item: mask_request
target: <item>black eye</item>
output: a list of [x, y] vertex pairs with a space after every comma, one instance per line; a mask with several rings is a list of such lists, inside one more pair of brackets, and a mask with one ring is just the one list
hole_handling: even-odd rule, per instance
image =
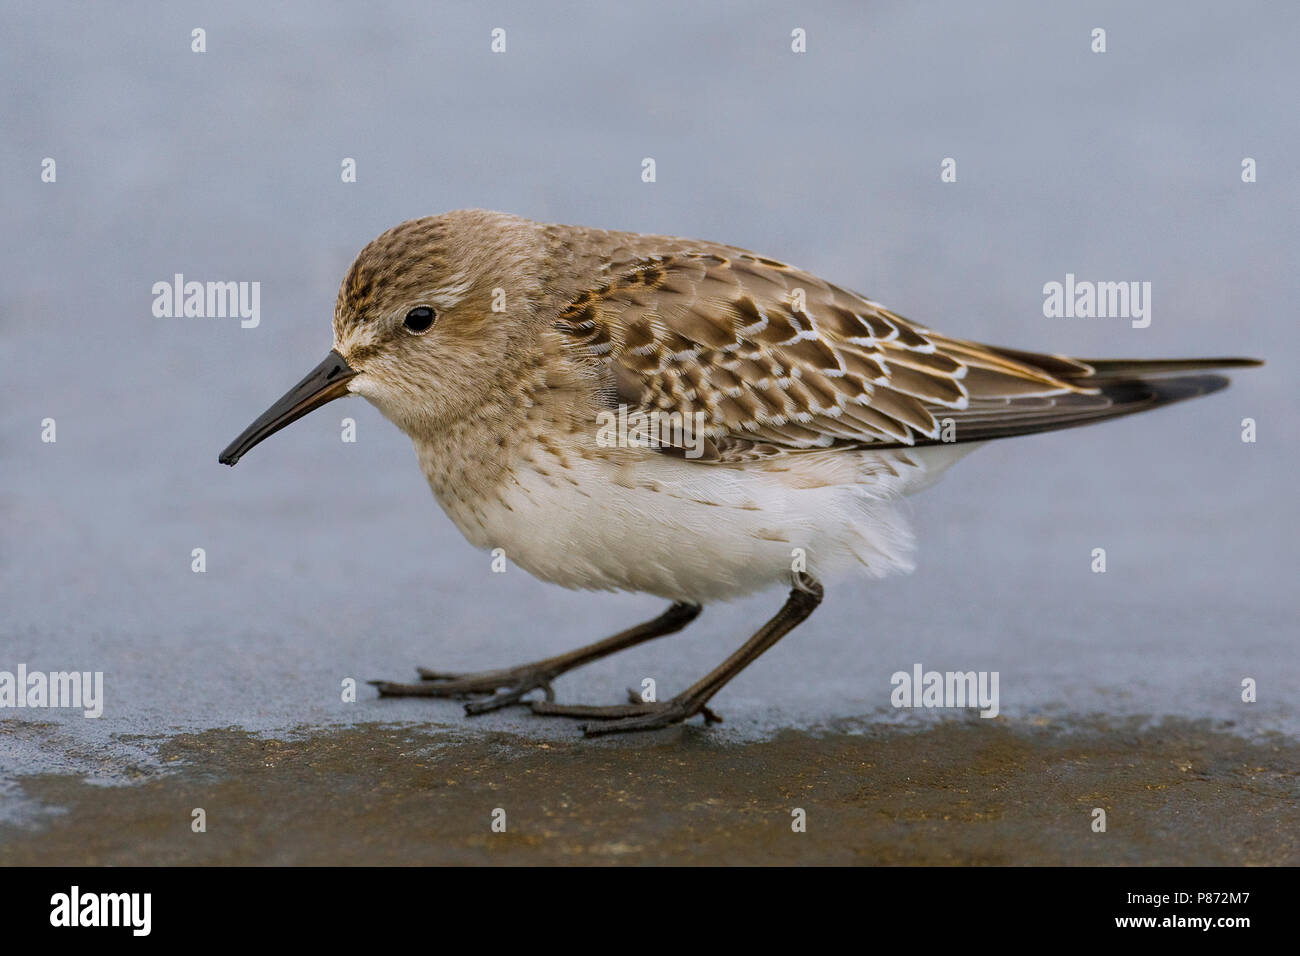
[[408, 330], [414, 333], [422, 333], [428, 330], [433, 324], [436, 318], [436, 311], [424, 305], [413, 309], [407, 313], [403, 323]]

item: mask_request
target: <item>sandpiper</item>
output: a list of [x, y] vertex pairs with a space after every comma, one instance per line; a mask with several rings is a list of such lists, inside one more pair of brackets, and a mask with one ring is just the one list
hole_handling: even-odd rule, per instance
[[[259, 417], [219, 457], [231, 466], [260, 441], [317, 407], [347, 394], [364, 396], [413, 440], [420, 465], [440, 505], [472, 544], [495, 550], [539, 578], [570, 588], [648, 592], [672, 602], [660, 617], [573, 652], [501, 670], [462, 674], [421, 669], [418, 683], [375, 682], [381, 694], [467, 698], [471, 715], [522, 702], [538, 713], [582, 717], [587, 735], [664, 727], [698, 714], [717, 721], [707, 703], [729, 680], [808, 616], [823, 598], [822, 578], [851, 570], [875, 577], [910, 569], [911, 534], [896, 505], [983, 441], [1104, 421], [1217, 391], [1229, 381], [1204, 369], [1260, 365], [1253, 359], [1097, 360], [1025, 352], [953, 338], [915, 324], [871, 300], [780, 261], [719, 243], [540, 223], [498, 212], [466, 210], [404, 222], [364, 247], [342, 282], [333, 319], [333, 347], [323, 362]], [[598, 707], [555, 703], [551, 681], [579, 665], [685, 627], [707, 604], [778, 584], [791, 588], [784, 606], [719, 667], [672, 699]], [[638, 426], [610, 431], [615, 413]]]

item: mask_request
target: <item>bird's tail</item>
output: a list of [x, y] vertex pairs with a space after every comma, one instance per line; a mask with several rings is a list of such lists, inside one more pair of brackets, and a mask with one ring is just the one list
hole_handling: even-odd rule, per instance
[[1158, 359], [1077, 359], [1001, 348], [985, 347], [1007, 359], [1047, 374], [1067, 387], [1054, 393], [1026, 396], [988, 394], [972, 396], [967, 408], [943, 413], [955, 423], [956, 442], [974, 442], [1081, 426], [1141, 412], [1219, 391], [1229, 385], [1229, 378], [1207, 370], [1253, 367], [1264, 363], [1248, 358]]
[[1080, 383], [1097, 384], [1104, 379], [1127, 379], [1187, 372], [1237, 368], [1256, 367], [1264, 364], [1262, 360], [1240, 357], [1161, 359], [1098, 359], [1074, 358], [989, 346], [990, 350], [1029, 367], [1043, 370], [1062, 380]]
[[1173, 373], [1222, 369], [1257, 367], [1264, 364], [1261, 360], [1241, 357], [1222, 357], [1218, 358], [1173, 359], [1081, 359], [1077, 360], [1094, 369], [1089, 381], [1099, 382], [1105, 379], [1125, 378], [1126, 379], [1165, 375]]

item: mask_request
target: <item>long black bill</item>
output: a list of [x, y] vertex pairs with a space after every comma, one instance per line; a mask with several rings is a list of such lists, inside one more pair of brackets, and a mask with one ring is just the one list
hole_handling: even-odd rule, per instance
[[252, 448], [271, 435], [317, 408], [347, 393], [347, 382], [357, 374], [336, 350], [331, 350], [323, 361], [240, 434], [219, 456], [220, 463], [233, 466]]

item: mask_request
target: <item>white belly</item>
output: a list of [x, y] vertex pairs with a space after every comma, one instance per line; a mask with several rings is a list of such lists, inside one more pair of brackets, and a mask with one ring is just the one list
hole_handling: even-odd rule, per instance
[[[577, 589], [627, 590], [700, 603], [733, 598], [774, 585], [789, 586], [794, 570], [804, 570], [821, 580], [851, 569], [876, 577], [911, 569], [911, 532], [897, 507], [900, 496], [925, 486], [970, 446], [941, 446], [919, 450], [820, 453], [790, 456], [764, 467], [727, 467], [695, 463], [652, 452], [623, 469], [601, 459], [571, 457], [566, 468], [553, 460], [541, 459], [539, 469], [521, 467], [494, 497], [469, 505], [467, 495], [438, 496], [443, 507], [471, 543], [482, 548], [502, 548], [507, 559], [540, 579]], [[427, 470], [433, 449], [416, 447]]]

